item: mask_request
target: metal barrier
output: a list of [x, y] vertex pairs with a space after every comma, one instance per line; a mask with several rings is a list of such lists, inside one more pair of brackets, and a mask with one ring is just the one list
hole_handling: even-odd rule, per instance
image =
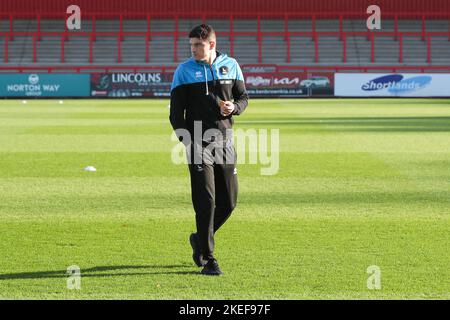
[[[286, 63], [291, 63], [291, 55], [292, 37], [307, 37], [314, 40], [314, 61], [319, 63], [319, 37], [336, 36], [342, 41], [342, 62], [347, 63], [347, 38], [357, 36], [364, 36], [371, 40], [371, 63], [375, 62], [375, 37], [396, 37], [399, 48], [398, 62], [403, 63], [404, 43], [404, 37], [421, 37], [427, 46], [427, 63], [431, 63], [432, 51], [432, 38], [446, 36], [450, 41], [450, 30], [439, 32], [429, 32], [426, 28], [426, 19], [437, 19], [450, 21], [450, 12], [439, 12], [427, 14], [396, 13], [383, 15], [384, 19], [390, 18], [394, 20], [394, 32], [371, 31], [367, 30], [356, 32], [344, 31], [344, 20], [366, 17], [362, 14], [349, 12], [340, 14], [332, 13], [309, 14], [301, 13], [287, 13], [281, 14], [271, 13], [250, 15], [239, 13], [231, 14], [226, 18], [229, 22], [229, 32], [217, 32], [218, 36], [230, 37], [230, 54], [234, 56], [234, 42], [237, 37], [246, 36], [256, 36], [258, 44], [258, 50], [257, 63], [262, 63], [262, 38], [271, 36], [282, 37], [286, 43]], [[184, 18], [201, 18], [204, 23], [209, 19], [225, 17], [223, 13], [214, 14], [182, 13], [168, 15], [167, 13], [128, 13], [124, 14], [104, 13], [92, 13], [83, 15], [83, 19], [90, 19], [92, 23], [92, 30], [88, 32], [71, 32], [66, 29], [64, 32], [41, 32], [41, 20], [46, 17], [54, 17], [56, 13], [30, 13], [22, 12], [19, 17], [37, 21], [37, 30], [30, 32], [15, 32], [13, 26], [17, 16], [13, 14], [0, 14], [0, 19], [7, 17], [9, 21], [9, 31], [0, 32], [0, 39], [2, 36], [4, 43], [3, 63], [9, 63], [9, 41], [18, 36], [28, 36], [32, 38], [33, 54], [33, 63], [37, 63], [37, 43], [42, 36], [57, 37], [61, 42], [61, 52], [60, 63], [65, 63], [65, 42], [71, 37], [89, 37], [89, 64], [94, 62], [93, 44], [98, 37], [117, 37], [117, 60], [120, 65], [121, 61], [121, 50], [123, 38], [127, 36], [139, 36], [146, 45], [146, 50], [143, 62], [150, 63], [150, 38], [157, 36], [173, 37], [173, 63], [178, 62], [177, 42], [180, 37], [188, 36], [188, 31], [179, 31], [179, 19]], [[279, 32], [265, 32], [261, 30], [261, 19], [283, 18], [284, 24], [284, 30]], [[413, 16], [417, 17], [417, 22], [421, 24], [421, 32], [400, 32], [398, 26], [399, 20]], [[96, 32], [96, 21], [100, 19], [118, 19], [120, 28], [118, 32]], [[151, 19], [157, 19], [170, 17], [174, 22], [173, 31], [163, 32], [156, 32], [151, 30]], [[251, 32], [240, 32], [235, 30], [234, 21], [243, 17], [257, 19], [257, 29]], [[146, 21], [147, 25], [146, 31], [140, 32], [124, 32], [124, 19], [131, 18], [136, 19], [142, 19]], [[293, 19], [312, 19], [312, 31], [302, 32], [289, 31], [289, 21]], [[339, 19], [339, 29], [335, 32], [325, 32], [317, 31], [316, 23], [318, 19], [333, 19]], [[60, 19], [66, 19], [66, 14], [59, 14]]]

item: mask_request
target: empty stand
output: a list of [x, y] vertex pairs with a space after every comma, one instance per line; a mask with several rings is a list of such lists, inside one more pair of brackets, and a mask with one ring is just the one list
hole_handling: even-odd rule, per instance
[[[234, 56], [243, 64], [261, 63], [265, 64], [318, 66], [335, 65], [353, 66], [380, 65], [403, 65], [407, 66], [440, 65], [450, 65], [449, 20], [424, 20], [386, 19], [382, 21], [382, 31], [367, 32], [365, 19], [318, 19], [314, 18], [292, 19], [264, 19], [224, 18], [205, 21], [214, 26], [218, 34], [218, 49]], [[66, 32], [64, 21], [56, 19], [14, 19], [11, 30], [9, 18], [0, 20], [0, 66], [65, 65], [112, 65], [116, 64], [129, 65], [175, 65], [191, 56], [187, 32], [196, 25], [202, 23], [202, 19], [165, 19], [160, 18], [142, 19], [96, 19], [82, 20], [82, 30]]]

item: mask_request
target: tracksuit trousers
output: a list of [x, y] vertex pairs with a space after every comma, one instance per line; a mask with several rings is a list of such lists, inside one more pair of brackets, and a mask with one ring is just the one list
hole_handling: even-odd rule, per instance
[[[213, 254], [214, 250], [214, 235], [230, 216], [236, 205], [238, 191], [238, 187], [236, 163], [236, 152], [231, 140], [227, 142], [211, 142], [207, 143], [203, 142], [202, 146], [192, 144], [187, 156], [191, 159], [189, 167], [191, 182], [192, 201], [196, 216], [196, 226], [202, 255], [204, 260], [209, 260], [214, 258]], [[193, 161], [193, 154], [200, 155], [201, 152], [201, 161]]]

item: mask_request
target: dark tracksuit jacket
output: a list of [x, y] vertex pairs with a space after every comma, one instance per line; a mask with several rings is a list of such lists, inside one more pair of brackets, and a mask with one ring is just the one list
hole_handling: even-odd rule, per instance
[[[246, 92], [243, 74], [236, 60], [223, 53], [217, 52], [217, 56], [212, 65], [198, 62], [192, 58], [179, 65], [175, 72], [171, 90], [170, 115], [170, 122], [178, 137], [187, 146], [191, 184], [192, 200], [196, 216], [197, 232], [203, 259], [208, 260], [213, 258], [214, 244], [214, 234], [228, 218], [236, 205], [238, 191], [236, 161], [236, 157], [232, 136], [229, 132], [234, 122], [233, 115], [240, 115], [248, 105], [248, 96]], [[235, 108], [234, 112], [228, 116], [223, 116], [220, 111], [219, 101], [233, 101]], [[194, 122], [198, 126], [201, 122], [201, 141], [194, 140]], [[185, 129], [190, 133], [191, 143], [181, 136], [179, 129]], [[203, 135], [208, 129], [214, 129], [222, 135]], [[223, 154], [219, 155], [224, 157], [226, 161], [217, 161], [219, 149]]]

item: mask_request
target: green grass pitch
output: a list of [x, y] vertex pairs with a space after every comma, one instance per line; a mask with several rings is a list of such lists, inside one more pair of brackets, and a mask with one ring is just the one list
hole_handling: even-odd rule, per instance
[[[235, 129], [280, 129], [280, 165], [278, 175], [260, 176], [261, 165], [239, 164], [239, 203], [231, 218], [216, 236], [216, 255], [225, 275], [213, 278], [201, 276], [192, 261], [188, 236], [195, 228], [187, 166], [172, 164], [170, 153], [173, 147], [166, 100], [65, 100], [63, 105], [57, 100], [30, 100], [24, 105], [21, 100], [2, 100], [0, 108], [0, 299], [414, 299], [449, 299], [450, 197], [450, 100], [259, 100], [253, 99], [244, 115], [236, 118]], [[81, 267], [81, 290], [68, 290], [66, 270], [71, 264]], [[381, 289], [369, 289], [367, 267], [377, 265], [381, 272]], [[88, 165], [96, 166], [97, 172], [82, 171]]]

